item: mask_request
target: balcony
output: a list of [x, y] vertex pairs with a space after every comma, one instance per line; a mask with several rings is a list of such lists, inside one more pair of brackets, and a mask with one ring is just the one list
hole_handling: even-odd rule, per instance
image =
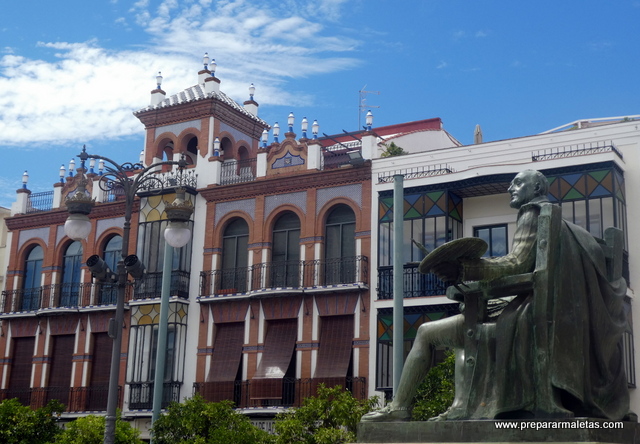
[[[437, 276], [431, 273], [427, 274], [423, 274], [419, 272], [417, 263], [404, 264], [403, 275], [403, 281], [404, 297], [407, 298], [425, 296], [445, 295], [447, 287], [451, 285], [451, 283], [441, 281]], [[378, 267], [378, 299], [393, 299], [393, 267]]]
[[[6, 389], [0, 390], [0, 400], [16, 398], [24, 405], [30, 406], [35, 409], [45, 406], [51, 400], [58, 400], [64, 404], [67, 412], [95, 412], [106, 411], [108, 394], [108, 386], [102, 386], [80, 387], [52, 387], [21, 389]], [[122, 407], [122, 387], [118, 387], [118, 406]]]
[[[153, 399], [154, 383], [150, 382], [145, 383], [129, 383], [129, 408], [133, 410], [151, 410], [153, 406]], [[180, 388], [183, 383], [177, 382], [165, 382], [163, 390], [162, 408], [166, 408], [170, 402], [180, 402]]]
[[241, 160], [232, 160], [223, 162], [221, 170], [221, 176], [220, 181], [221, 185], [226, 185], [254, 181], [256, 177], [256, 158], [251, 159]]
[[[44, 310], [91, 307], [100, 306], [115, 306], [117, 295], [117, 284], [113, 283], [66, 283], [49, 285], [33, 288], [3, 291], [0, 301], [0, 308], [3, 313], [26, 313]], [[125, 288], [125, 302], [130, 301], [133, 293], [133, 283], [128, 283]]]
[[344, 378], [307, 378], [303, 379], [287, 378], [282, 378], [282, 398], [274, 399], [250, 398], [252, 381], [206, 382], [194, 382], [194, 394], [199, 394], [209, 402], [218, 402], [224, 400], [230, 400], [234, 402], [236, 408], [275, 407], [301, 407], [305, 398], [316, 395], [318, 387], [321, 383], [328, 387], [333, 387], [339, 385], [351, 392], [356, 399], [362, 400], [367, 398], [366, 377], [348, 377]]
[[262, 263], [248, 267], [202, 272], [200, 276], [200, 297], [221, 297], [234, 294], [246, 294], [252, 292], [285, 289], [309, 289], [334, 288], [338, 286], [361, 285], [368, 286], [368, 258], [364, 256], [357, 256], [344, 258]]
[[53, 191], [48, 191], [46, 192], [32, 193], [28, 195], [27, 205], [27, 209], [26, 213], [30, 214], [38, 212], [48, 211], [52, 210], [53, 206]]
[[[147, 299], [160, 297], [162, 289], [162, 272], [145, 273], [142, 279], [135, 281], [133, 299]], [[171, 275], [170, 290], [170, 295], [186, 299], [189, 297], [189, 286], [190, 272], [184, 271], [174, 270]]]

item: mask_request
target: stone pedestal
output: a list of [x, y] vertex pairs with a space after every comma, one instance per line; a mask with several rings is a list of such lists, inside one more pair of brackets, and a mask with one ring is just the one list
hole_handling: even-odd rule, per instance
[[510, 420], [504, 421], [488, 420], [412, 422], [382, 422], [360, 423], [358, 429], [358, 443], [383, 443], [387, 444], [398, 443], [408, 444], [419, 443], [447, 443], [451, 444], [468, 443], [577, 443], [604, 444], [640, 444], [640, 426], [634, 422], [614, 422], [591, 418], [572, 418], [564, 420]]

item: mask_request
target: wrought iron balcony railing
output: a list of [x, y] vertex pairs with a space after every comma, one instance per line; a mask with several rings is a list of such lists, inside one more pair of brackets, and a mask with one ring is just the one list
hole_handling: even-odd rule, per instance
[[[144, 278], [135, 281], [133, 299], [144, 299], [160, 297], [162, 289], [162, 272], [145, 273]], [[170, 295], [188, 299], [189, 295], [189, 286], [190, 272], [186, 271], [173, 270], [171, 276]]]
[[46, 192], [32, 193], [28, 196], [27, 209], [26, 213], [28, 214], [45, 211], [50, 211], [53, 206], [53, 191], [48, 191]]
[[262, 263], [247, 267], [200, 272], [200, 297], [216, 297], [234, 294], [242, 294], [257, 291], [292, 288], [297, 289], [307, 288], [330, 287], [341, 285], [356, 284], [368, 285], [368, 259], [365, 255], [352, 257], [329, 259], [322, 259], [307, 261], [289, 261]]
[[282, 397], [270, 399], [260, 398], [252, 398], [251, 393], [252, 381], [206, 382], [195, 382], [193, 388], [194, 394], [201, 394], [207, 401], [214, 402], [225, 400], [233, 401], [237, 408], [276, 406], [289, 407], [298, 407], [302, 405], [305, 398], [317, 395], [318, 385], [323, 384], [328, 387], [340, 386], [351, 392], [356, 399], [362, 400], [367, 398], [366, 377], [348, 377], [344, 378], [307, 378], [303, 379], [287, 378], [282, 378]]
[[[128, 383], [129, 387], [129, 408], [135, 410], [151, 410], [153, 406], [154, 384], [153, 382], [146, 382], [144, 383]], [[180, 388], [183, 383], [177, 382], [165, 382], [163, 390], [162, 408], [166, 408], [170, 402], [180, 402]]]
[[[0, 400], [16, 398], [24, 405], [34, 408], [38, 408], [42, 407], [52, 400], [58, 400], [64, 404], [67, 412], [95, 412], [106, 411], [108, 390], [108, 386], [104, 385], [102, 386], [94, 385], [89, 387], [64, 387], [60, 386], [54, 387], [30, 388], [26, 389], [13, 389], [11, 388], [0, 390]], [[122, 387], [118, 387], [118, 406], [122, 406]]]
[[247, 182], [255, 180], [256, 176], [256, 158], [251, 159], [226, 161], [222, 163], [221, 173], [221, 185], [226, 185]]
[[[2, 291], [0, 302], [0, 310], [4, 313], [32, 312], [44, 309], [75, 308], [116, 305], [117, 284], [113, 283], [63, 283], [24, 289]], [[125, 301], [130, 301], [133, 293], [133, 283], [128, 283], [125, 290]]]
[[[427, 274], [423, 274], [418, 271], [418, 264], [404, 264], [403, 275], [403, 280], [404, 298], [425, 296], [445, 295], [447, 287], [452, 283], [444, 282], [431, 273]], [[378, 267], [378, 288], [377, 290], [379, 299], [393, 299], [393, 267]]]

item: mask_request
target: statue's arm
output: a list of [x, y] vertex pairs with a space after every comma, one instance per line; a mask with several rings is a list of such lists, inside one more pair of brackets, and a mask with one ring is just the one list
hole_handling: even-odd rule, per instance
[[538, 222], [539, 206], [530, 206], [519, 214], [513, 241], [512, 251], [505, 256], [493, 258], [485, 258], [470, 260], [462, 260], [462, 277], [464, 281], [489, 280], [505, 276], [526, 273], [533, 270], [536, 262], [536, 245]]

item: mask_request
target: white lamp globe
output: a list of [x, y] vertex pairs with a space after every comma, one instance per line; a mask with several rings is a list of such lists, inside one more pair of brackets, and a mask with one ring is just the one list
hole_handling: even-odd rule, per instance
[[65, 222], [64, 228], [66, 235], [70, 238], [74, 240], [79, 241], [86, 239], [91, 231], [92, 226], [89, 219], [85, 214], [70, 214]]
[[169, 222], [164, 232], [164, 237], [167, 243], [171, 246], [175, 248], [180, 248], [187, 244], [191, 237], [191, 230], [186, 222]]

